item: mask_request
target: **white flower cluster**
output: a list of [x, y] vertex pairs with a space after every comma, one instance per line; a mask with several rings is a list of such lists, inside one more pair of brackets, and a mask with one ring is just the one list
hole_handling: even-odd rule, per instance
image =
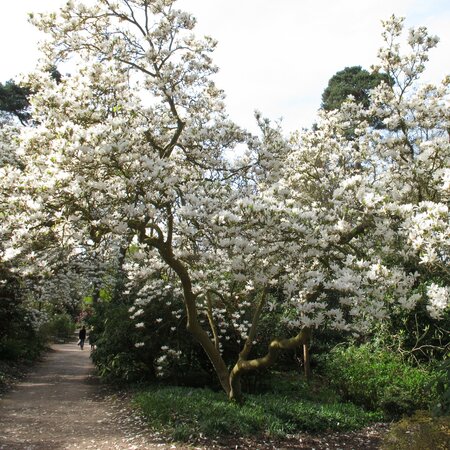
[[172, 349], [167, 346], [162, 346], [160, 350], [164, 353], [156, 359], [156, 372], [157, 376], [162, 377], [166, 376], [173, 365], [180, 359], [182, 355], [182, 351]]
[[[396, 84], [382, 83], [371, 91], [368, 108], [349, 98], [338, 111], [321, 111], [315, 128], [286, 137], [280, 126], [257, 116], [261, 136], [251, 136], [229, 120], [224, 109], [224, 96], [211, 79], [217, 70], [210, 57], [216, 43], [210, 39], [198, 40], [191, 33], [195, 21], [189, 15], [171, 8], [173, 1], [120, 1], [114, 3], [103, 1], [82, 8], [70, 1], [58, 15], [35, 16], [34, 21], [50, 38], [43, 46], [42, 67], [71, 59], [74, 64], [73, 74], [57, 82], [43, 69], [28, 76], [35, 125], [13, 133], [0, 132], [0, 153], [10, 151], [12, 141], [18, 147], [12, 160], [0, 157], [0, 205], [2, 209], [0, 261], [25, 278], [33, 274], [58, 280], [57, 268], [72, 260], [90, 266], [92, 270], [74, 270], [89, 292], [114, 292], [125, 282], [124, 294], [136, 298], [129, 314], [141, 334], [163, 324], [163, 313], [146, 324], [146, 307], [161, 304], [180, 322], [183, 315], [199, 340], [215, 340], [209, 349], [219, 361], [224, 342], [231, 339], [242, 343], [251, 338], [255, 312], [285, 314], [285, 320], [292, 328], [325, 327], [363, 332], [398, 309], [412, 310], [420, 299], [417, 286], [427, 286], [428, 311], [434, 319], [445, 315], [449, 296], [450, 221], [449, 206], [450, 147], [448, 142], [450, 86], [448, 79], [438, 86], [417, 86], [430, 50], [438, 41], [422, 28], [409, 32], [410, 53], [399, 52], [404, 20], [393, 17], [386, 22], [379, 66]], [[165, 348], [157, 363], [158, 370], [182, 356], [175, 350]], [[76, 284], [69, 275], [63, 284], [65, 299]], [[237, 149], [243, 154], [231, 162], [224, 157]], [[264, 292], [278, 292], [263, 305]]]
[[35, 331], [38, 331], [48, 320], [48, 315], [46, 312], [40, 311], [36, 309], [27, 309], [26, 314], [26, 318], [30, 323], [32, 327]]
[[427, 295], [429, 300], [429, 304], [427, 305], [427, 309], [431, 317], [437, 319], [441, 318], [444, 311], [449, 308], [450, 304], [450, 287], [445, 287], [439, 286], [433, 283], [428, 286], [427, 291]]

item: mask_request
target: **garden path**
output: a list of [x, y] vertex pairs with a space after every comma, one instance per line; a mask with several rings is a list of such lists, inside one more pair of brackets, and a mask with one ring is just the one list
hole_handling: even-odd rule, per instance
[[87, 345], [82, 352], [75, 343], [53, 345], [51, 350], [26, 378], [0, 399], [0, 450], [60, 450], [89, 449], [104, 450], [125, 449], [130, 450], [175, 448], [158, 440], [158, 436], [150, 435], [138, 418], [116, 397], [108, 395], [92, 374], [93, 366], [89, 357], [90, 351]]

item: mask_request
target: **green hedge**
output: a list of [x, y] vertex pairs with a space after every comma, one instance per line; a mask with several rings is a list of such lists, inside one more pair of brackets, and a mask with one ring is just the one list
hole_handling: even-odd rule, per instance
[[410, 414], [419, 409], [427, 409], [436, 397], [436, 380], [437, 374], [429, 370], [412, 366], [406, 363], [397, 355], [391, 352], [368, 345], [363, 346], [337, 347], [328, 354], [323, 363], [323, 370], [332, 387], [339, 391], [344, 400], [351, 401], [370, 410], [381, 410], [389, 418], [399, 417], [404, 414]]

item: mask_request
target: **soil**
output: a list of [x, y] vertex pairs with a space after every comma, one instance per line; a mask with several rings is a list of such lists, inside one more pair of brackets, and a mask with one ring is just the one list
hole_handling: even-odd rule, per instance
[[348, 433], [329, 433], [317, 435], [295, 435], [281, 441], [231, 438], [226, 440], [206, 440], [188, 445], [182, 445], [171, 443], [162, 436], [149, 430], [142, 419], [130, 406], [128, 396], [114, 394], [98, 382], [89, 356], [90, 352], [88, 346], [82, 350], [74, 343], [67, 344], [54, 344], [45, 358], [30, 371], [28, 375], [0, 398], [0, 450], [98, 450], [209, 449], [288, 449], [320, 450], [333, 449], [373, 450], [379, 448], [380, 442], [387, 429], [387, 424], [376, 424], [361, 431]]

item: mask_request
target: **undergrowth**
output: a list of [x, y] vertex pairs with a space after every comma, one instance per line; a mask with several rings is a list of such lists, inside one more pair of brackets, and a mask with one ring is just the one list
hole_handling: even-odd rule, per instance
[[163, 432], [176, 440], [185, 441], [202, 437], [266, 435], [272, 437], [283, 437], [289, 434], [299, 432], [319, 432], [328, 430], [343, 431], [357, 429], [381, 418], [380, 414], [367, 412], [351, 403], [340, 403], [331, 397], [326, 400], [314, 401], [294, 395], [284, 395], [279, 392], [267, 393], [260, 395], [247, 395], [243, 406], [228, 401], [224, 393], [212, 391], [208, 389], [197, 389], [182, 387], [158, 387], [154, 386], [138, 393], [134, 398], [135, 405], [141, 410], [152, 429]]

